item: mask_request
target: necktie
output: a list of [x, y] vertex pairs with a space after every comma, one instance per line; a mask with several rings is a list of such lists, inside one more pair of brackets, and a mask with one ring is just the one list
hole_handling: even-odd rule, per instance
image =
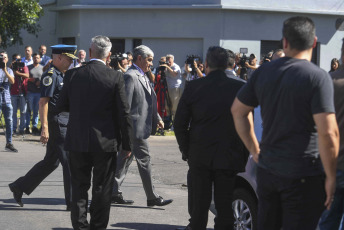
[[146, 85], [146, 87], [149, 93], [151, 94], [151, 89], [149, 85], [149, 81], [145, 75], [143, 75], [143, 78]]

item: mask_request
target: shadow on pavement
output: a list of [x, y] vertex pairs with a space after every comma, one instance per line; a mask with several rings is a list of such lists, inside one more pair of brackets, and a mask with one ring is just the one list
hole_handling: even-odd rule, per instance
[[152, 207], [140, 206], [126, 205], [112, 204], [111, 206], [119, 207], [128, 208], [143, 209], [148, 209], [161, 210], [165, 210], [164, 208]]
[[117, 223], [110, 226], [114, 227], [118, 227], [133, 230], [173, 230], [179, 227], [183, 227], [184, 226], [175, 225], [163, 224], [145, 223]]
[[0, 211], [4, 210], [5, 211], [31, 211], [29, 212], [34, 211], [60, 211], [67, 212], [63, 209], [46, 209], [30, 208], [24, 208], [25, 206], [24, 207], [20, 207], [16, 204], [12, 205], [1, 205], [0, 203]]
[[52, 228], [52, 230], [74, 230], [71, 228]]
[[[25, 207], [26, 204], [43, 205], [65, 205], [65, 199], [59, 198], [22, 198], [22, 201]], [[2, 202], [5, 204], [13, 204], [13, 206], [4, 205], [0, 204], [0, 210], [8, 209], [5, 207], [19, 207], [13, 198], [10, 199], [0, 199], [0, 202]], [[22, 209], [24, 209], [23, 207]], [[35, 210], [37, 210], [36, 208]], [[46, 210], [45, 208], [44, 210]]]

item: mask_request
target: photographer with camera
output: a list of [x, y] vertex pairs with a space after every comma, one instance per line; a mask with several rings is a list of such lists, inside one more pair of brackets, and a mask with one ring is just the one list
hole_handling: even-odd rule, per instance
[[165, 105], [167, 106], [168, 116], [171, 116], [172, 121], [173, 120], [182, 92], [182, 81], [181, 70], [179, 66], [175, 63], [174, 62], [174, 57], [172, 54], [168, 54], [167, 56], [166, 54], [166, 64], [160, 65], [166, 67], [165, 74], [166, 74], [166, 78], [168, 90], [168, 95], [170, 99], [171, 106]]
[[[198, 56], [190, 55], [191, 56], [187, 56], [187, 60], [185, 61], [185, 65], [184, 67], [186, 75], [185, 77], [186, 81], [186, 85], [187, 83], [187, 82], [200, 78], [205, 76], [205, 75], [202, 71], [204, 68], [202, 63], [200, 63], [200, 59]], [[202, 69], [202, 70], [199, 68], [200, 66]]]
[[127, 71], [128, 61], [128, 57], [126, 53], [120, 54], [122, 53], [117, 53], [111, 56], [110, 57], [110, 61], [109, 66], [115, 70], [120, 72], [125, 73]]
[[260, 66], [258, 65], [257, 64], [257, 60], [256, 56], [252, 53], [249, 58], [248, 62], [245, 63], [245, 65], [247, 68], [247, 80], [250, 79], [250, 78], [255, 70]]
[[[168, 94], [168, 90], [166, 76], [166, 71], [168, 63], [166, 61], [166, 56], [162, 56], [159, 61], [159, 65], [155, 70], [154, 72], [156, 77], [154, 83], [155, 83], [154, 88], [155, 92], [157, 96], [157, 108], [158, 112], [165, 124], [165, 128], [167, 129], [169, 128], [171, 123], [171, 119], [167, 117], [167, 108], [172, 108], [171, 105], [170, 99]], [[164, 135], [164, 130], [159, 128], [158, 132], [162, 135]]]
[[13, 108], [11, 102], [10, 90], [10, 85], [15, 83], [14, 75], [12, 70], [8, 67], [7, 68], [8, 57], [7, 53], [5, 51], [1, 51], [0, 54], [0, 109], [3, 113], [6, 127], [6, 144], [5, 149], [9, 151], [15, 152], [19, 151], [13, 146], [12, 141], [12, 120]]
[[29, 71], [27, 66], [24, 65], [26, 64], [19, 59], [18, 59], [12, 62], [12, 69], [14, 73], [15, 81], [10, 90], [13, 109], [13, 134], [16, 134], [17, 126], [17, 113], [18, 107], [20, 110], [20, 122], [19, 133], [20, 135], [24, 135], [24, 129], [26, 126], [26, 115], [27, 105], [26, 101], [27, 83], [29, 76]]
[[274, 53], [274, 51], [272, 50], [269, 52], [265, 55], [264, 54], [259, 63], [259, 65], [261, 65], [265, 63], [271, 62], [272, 61], [272, 57]]

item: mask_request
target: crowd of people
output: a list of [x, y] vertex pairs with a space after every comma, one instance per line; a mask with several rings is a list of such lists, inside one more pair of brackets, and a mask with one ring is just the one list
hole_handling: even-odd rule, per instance
[[[33, 52], [32, 46], [26, 46], [24, 51], [25, 55], [23, 57], [18, 53], [13, 54], [11, 62], [7, 65], [8, 59], [8, 54], [4, 51], [0, 54], [4, 56], [4, 61], [9, 68], [4, 69], [0, 69], [3, 78], [2, 82], [10, 88], [5, 87], [5, 95], [3, 96], [4, 106], [3, 113], [5, 120], [7, 132], [7, 142], [5, 148], [10, 151], [16, 152], [17, 151], [12, 142], [12, 136], [23, 136], [29, 134], [38, 135], [42, 134], [39, 126], [38, 128], [39, 118], [40, 82], [42, 74], [47, 71], [52, 61], [51, 57], [46, 55], [47, 49], [45, 45], [41, 45], [38, 49], [37, 53]], [[167, 125], [164, 129], [169, 129], [173, 130], [173, 122], [177, 107], [183, 91], [188, 82], [205, 76], [205, 71], [204, 64], [200, 58], [196, 58], [192, 64], [185, 63], [182, 69], [175, 61], [173, 54], [168, 54], [160, 58], [159, 65], [155, 68], [151, 67], [146, 74], [158, 97], [158, 112]], [[263, 61], [258, 66], [256, 56], [252, 53], [243, 65], [239, 64], [244, 55], [236, 52], [236, 56], [232, 73], [244, 80], [248, 80], [254, 71], [261, 65]], [[131, 51], [125, 53], [111, 56], [106, 62], [107, 66], [120, 72], [125, 73], [132, 65], [133, 55]], [[87, 54], [85, 50], [79, 49], [77, 57], [67, 69], [79, 67], [87, 63], [86, 59]], [[277, 57], [283, 57], [283, 50], [271, 51], [271, 56], [268, 61], [273, 60]], [[6, 70], [10, 71], [9, 75], [14, 77], [14, 82], [12, 85], [6, 78]], [[18, 109], [19, 111], [19, 120], [18, 117]]]
[[[26, 46], [24, 51], [25, 55], [23, 57], [18, 53], [12, 54], [12, 60], [9, 60], [9, 56], [6, 51], [1, 51], [0, 55], [2, 58], [3, 68], [0, 68], [0, 80], [1, 84], [0, 88], [1, 92], [0, 102], [2, 108], [1, 111], [5, 121], [6, 129], [6, 143], [5, 150], [16, 152], [18, 151], [14, 146], [12, 142], [12, 136], [23, 136], [27, 134], [41, 135], [41, 130], [38, 126], [39, 122], [39, 102], [41, 95], [41, 78], [43, 74], [50, 66], [52, 59], [46, 55], [47, 48], [44, 44], [38, 47], [38, 52], [34, 52], [31, 46]], [[68, 68], [73, 68], [81, 66], [81, 63], [85, 62], [86, 54], [85, 50], [79, 50], [78, 57]], [[19, 118], [18, 115], [18, 109], [19, 111]]]
[[[317, 41], [314, 22], [306, 17], [291, 17], [283, 23], [283, 48], [270, 52], [257, 65], [257, 58], [253, 53], [248, 57], [217, 46], [209, 47], [204, 64], [199, 58], [189, 57], [182, 70], [171, 53], [161, 57], [157, 68], [151, 69], [155, 53], [148, 47], [142, 44], [126, 54], [111, 56], [111, 42], [107, 36], [96, 36], [92, 38], [89, 53], [90, 60], [86, 63], [86, 51], [80, 49], [76, 58], [77, 47], [73, 45], [52, 45], [52, 58], [46, 56], [46, 46], [39, 46], [39, 53], [33, 53], [31, 46], [25, 47], [25, 57], [15, 54], [8, 68], [8, 54], [1, 50], [0, 82], [1, 104], [6, 124], [6, 149], [17, 152], [12, 143], [12, 135], [17, 133], [17, 110], [20, 110], [19, 135], [29, 133], [32, 112], [32, 132], [39, 135], [42, 143], [47, 145], [46, 156], [24, 176], [9, 184], [15, 200], [22, 207], [22, 193], [30, 195], [43, 180], [62, 163], [63, 169], [66, 209], [71, 212], [71, 220], [74, 229], [106, 229], [109, 219], [111, 203], [131, 205], [134, 201], [125, 199], [120, 189], [134, 156], [136, 160], [149, 207], [168, 205], [174, 201], [159, 196], [153, 185], [148, 140], [149, 136], [165, 126], [163, 117], [170, 117], [182, 157], [188, 164], [188, 208], [191, 223], [183, 229], [188, 230], [206, 230], [213, 186], [216, 214], [215, 229], [222, 230], [233, 229], [234, 223], [232, 205], [233, 190], [237, 174], [244, 171], [250, 153], [257, 165], [258, 230], [314, 230], [318, 224], [321, 230], [337, 230], [343, 220], [343, 170], [343, 142], [338, 135], [344, 135], [344, 109], [343, 102], [344, 80], [343, 69], [335, 58], [331, 64], [331, 75], [310, 62]], [[253, 109], [258, 105], [261, 109], [263, 136], [259, 144], [253, 129]], [[88, 193], [92, 179], [92, 201], [88, 207]], [[41, 120], [41, 130], [38, 130], [38, 112]], [[90, 222], [86, 221], [88, 210], [91, 216]], [[341, 56], [344, 61], [344, 39]]]

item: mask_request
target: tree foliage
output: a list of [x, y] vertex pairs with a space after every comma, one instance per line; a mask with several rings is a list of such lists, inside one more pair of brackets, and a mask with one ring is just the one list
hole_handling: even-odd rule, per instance
[[14, 45], [18, 43], [22, 45], [23, 44], [21, 35], [20, 33], [22, 29], [26, 30], [28, 33], [32, 34], [37, 35], [41, 28], [38, 23], [39, 17], [43, 15], [43, 9], [39, 4], [39, 0], [0, 0], [0, 47], [5, 48]]

